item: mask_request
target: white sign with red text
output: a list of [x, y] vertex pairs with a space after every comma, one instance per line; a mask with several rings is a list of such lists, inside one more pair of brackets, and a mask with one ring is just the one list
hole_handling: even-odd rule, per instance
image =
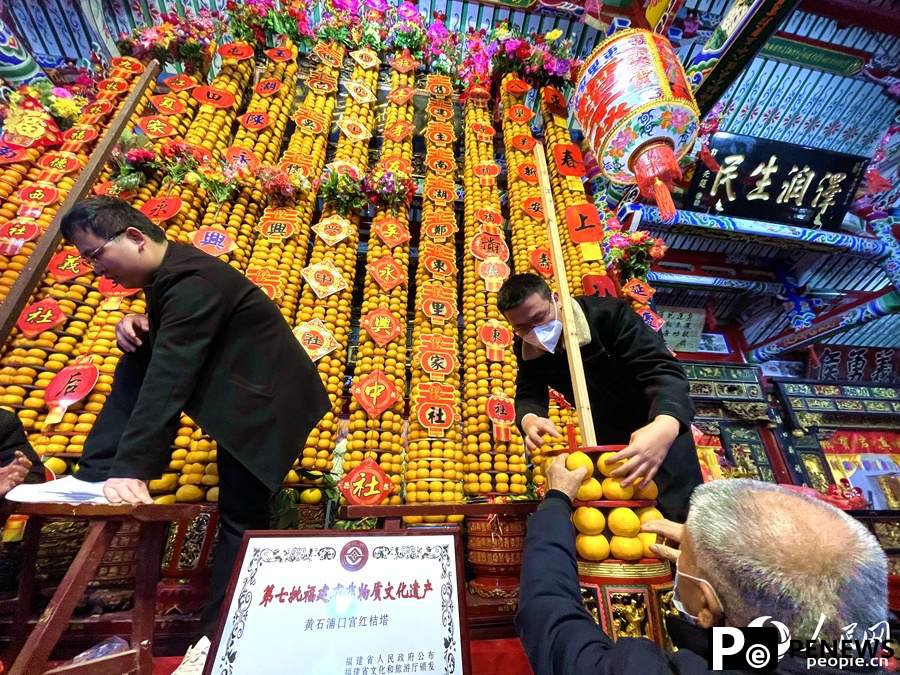
[[[303, 672], [308, 674], [383, 673], [468, 674], [468, 647], [460, 630], [465, 624], [459, 533], [454, 527], [399, 535], [377, 531], [320, 533], [248, 532], [226, 596], [219, 634], [211, 649], [204, 673], [226, 674]], [[311, 646], [297, 652], [297, 645]]]

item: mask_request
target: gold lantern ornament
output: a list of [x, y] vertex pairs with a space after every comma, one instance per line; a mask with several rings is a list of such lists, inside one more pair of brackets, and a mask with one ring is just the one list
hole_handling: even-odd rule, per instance
[[643, 196], [654, 201], [665, 219], [674, 218], [675, 210], [670, 191], [674, 182], [682, 177], [678, 162], [692, 147], [699, 129], [699, 111], [681, 64], [671, 44], [665, 37], [644, 29], [631, 29], [616, 33], [597, 47], [586, 60], [580, 72], [571, 102], [575, 118], [583, 130], [605, 177], [615, 184], [626, 185], [636, 184]]

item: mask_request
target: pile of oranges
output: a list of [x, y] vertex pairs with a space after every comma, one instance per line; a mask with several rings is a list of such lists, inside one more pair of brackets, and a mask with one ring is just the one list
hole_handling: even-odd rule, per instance
[[[379, 206], [373, 218], [366, 259], [367, 269], [363, 284], [362, 318], [379, 309], [387, 309], [400, 328], [397, 334], [388, 344], [378, 344], [364, 327], [360, 329], [353, 387], [357, 386], [361, 379], [377, 372], [382, 372], [398, 394], [390, 408], [371, 418], [354, 397], [350, 402], [350, 431], [343, 464], [344, 472], [349, 472], [365, 458], [376, 460], [394, 484], [388, 503], [399, 504], [403, 471], [403, 416], [405, 405], [406, 383], [407, 305], [409, 290], [407, 276], [410, 248], [408, 207], [401, 207], [395, 214]], [[390, 163], [396, 159], [412, 161], [412, 133], [399, 141], [385, 137], [380, 160]], [[385, 129], [391, 128], [397, 121], [411, 121], [414, 106], [410, 100], [400, 105], [390, 100], [386, 108]], [[390, 262], [402, 282], [386, 290], [375, 277], [379, 272], [372, 267], [380, 262]], [[413, 74], [391, 71], [391, 89], [414, 86]], [[395, 243], [392, 238], [403, 232], [407, 234], [405, 242]], [[381, 232], [391, 244], [384, 242]], [[388, 276], [395, 276], [394, 270]]]
[[[415, 282], [417, 294], [413, 332], [411, 395], [413, 401], [420, 399], [424, 386], [436, 381], [423, 367], [423, 335], [428, 339], [441, 338], [453, 345], [454, 353], [459, 341], [458, 317], [441, 321], [424, 313], [425, 296], [434, 289], [443, 289], [455, 308], [458, 292], [456, 232], [458, 227], [455, 209], [457, 168], [451, 145], [437, 142], [426, 132], [425, 185], [430, 187], [436, 179], [448, 181], [452, 187], [449, 201], [437, 201], [426, 193], [422, 201], [422, 222]], [[440, 437], [433, 437], [412, 412], [409, 419], [405, 495], [407, 503], [443, 502], [448, 503], [462, 502], [464, 498], [461, 485], [463, 450], [460, 428], [462, 410], [459, 398], [460, 384], [459, 369], [455, 368], [440, 383], [451, 387], [454, 395], [451, 405], [455, 424]], [[404, 518], [408, 523], [429, 522], [442, 522], [445, 518], [438, 516], [409, 516]], [[434, 267], [433, 258], [449, 258], [452, 268], [448, 271]], [[432, 105], [427, 119], [432, 123], [442, 122], [445, 116], [436, 112]], [[461, 517], [449, 516], [450, 522], [459, 522]], [[437, 97], [432, 95], [429, 103], [434, 104]], [[444, 99], [451, 107], [453, 99]]]
[[[301, 467], [307, 468], [311, 461], [316, 469], [330, 470], [333, 463], [333, 453], [337, 441], [338, 419], [342, 406], [345, 370], [351, 371], [348, 360], [349, 348], [351, 303], [356, 275], [357, 252], [359, 241], [359, 213], [350, 213], [344, 219], [348, 232], [347, 236], [331, 246], [318, 234], [314, 236], [314, 243], [306, 268], [311, 272], [326, 261], [335, 267], [340, 276], [339, 284], [346, 286], [320, 299], [308, 282], [304, 283], [294, 322], [295, 326], [319, 319], [337, 342], [337, 348], [321, 357], [316, 363], [319, 374], [329, 396], [331, 408], [311, 433], [302, 452]], [[341, 131], [333, 161], [352, 163], [361, 173], [368, 169], [368, 140], [360, 142]], [[378, 435], [378, 420], [367, 420], [362, 410], [352, 410], [349, 427], [351, 439], [358, 438], [358, 431], [365, 431], [367, 440], [358, 448], [358, 439], [348, 442], [348, 461], [354, 461], [354, 452], [361, 453]], [[371, 131], [375, 125], [374, 102], [362, 104], [347, 94], [341, 123], [354, 122]], [[349, 81], [361, 83], [374, 93], [378, 80], [378, 68], [367, 69], [356, 63]], [[321, 220], [341, 217], [331, 206], [325, 205]]]
[[522, 437], [513, 429], [508, 442], [495, 440], [487, 410], [488, 397], [499, 395], [514, 399], [515, 391], [516, 364], [511, 344], [503, 350], [503, 361], [489, 359], [487, 347], [480, 338], [479, 329], [488, 321], [505, 322], [496, 305], [496, 291], [489, 291], [479, 272], [480, 262], [472, 253], [472, 244], [476, 237], [490, 231], [478, 211], [485, 209], [500, 213], [499, 192], [495, 181], [484, 181], [475, 174], [475, 167], [490, 164], [494, 157], [492, 140], [476, 132], [491, 126], [491, 117], [488, 109], [477, 101], [469, 99], [465, 109], [465, 165], [464, 176], [465, 198], [463, 285], [462, 303], [464, 327], [463, 343], [464, 401], [463, 413], [465, 448], [465, 491], [477, 495], [523, 495], [527, 492], [526, 465]]
[[541, 111], [544, 122], [544, 131], [547, 161], [560, 235], [568, 281], [571, 289], [578, 293], [584, 277], [590, 275], [605, 275], [606, 271], [602, 259], [594, 260], [589, 258], [598, 256], [585, 255], [584, 245], [574, 243], [569, 236], [566, 224], [566, 209], [571, 206], [589, 203], [581, 179], [573, 176], [563, 176], [558, 169], [554, 154], [555, 147], [572, 142], [566, 117], [555, 113], [548, 101], [558, 93], [555, 89], [547, 87], [541, 90]]

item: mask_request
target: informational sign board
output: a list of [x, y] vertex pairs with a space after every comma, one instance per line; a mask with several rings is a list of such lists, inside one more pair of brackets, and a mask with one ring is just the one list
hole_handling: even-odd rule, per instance
[[455, 526], [418, 531], [263, 531], [246, 533], [223, 605], [225, 611], [203, 675], [279, 674], [298, 672], [310, 675], [401, 673], [470, 674], [466, 627], [463, 560], [459, 530]]
[[839, 228], [868, 164], [868, 158], [718, 131], [710, 138], [710, 149], [720, 170], [714, 171], [698, 160], [692, 181], [683, 201], [685, 209], [835, 231]]
[[660, 307], [659, 312], [665, 321], [662, 331], [668, 347], [674, 351], [697, 352], [706, 317], [706, 311], [700, 308], [680, 307]]

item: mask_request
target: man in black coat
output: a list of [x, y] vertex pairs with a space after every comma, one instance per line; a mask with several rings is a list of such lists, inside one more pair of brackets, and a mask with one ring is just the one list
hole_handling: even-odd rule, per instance
[[16, 415], [4, 409], [0, 409], [0, 497], [2, 497], [14, 487], [23, 483], [42, 483], [45, 479], [43, 465], [27, 439], [21, 423]]
[[126, 316], [116, 328], [118, 346], [125, 352], [116, 371], [112, 390], [86, 442], [77, 478], [94, 482], [104, 481], [104, 494], [110, 502], [151, 503], [146, 481], [160, 475], [170, 459], [170, 447], [183, 411], [218, 442], [220, 536], [201, 628], [211, 636], [244, 530], [268, 528], [270, 493], [278, 488], [310, 432], [329, 407], [329, 399], [314, 366], [271, 299], [233, 267], [193, 247], [167, 242], [163, 231], [133, 207], [114, 198], [90, 198], [76, 205], [63, 219], [61, 231], [98, 273], [128, 288], [144, 288], [148, 314]]
[[[654, 478], [658, 486], [660, 509], [669, 518], [683, 522], [692, 490], [703, 481], [690, 428], [694, 410], [685, 373], [667, 348], [661, 335], [648, 327], [625, 302], [617, 299], [592, 296], [574, 298], [575, 332], [581, 351], [597, 441], [601, 445], [628, 444], [611, 461], [629, 460], [611, 474], [625, 485], [634, 483], [641, 487]], [[526, 450], [532, 451], [542, 444], [542, 434], [560, 435], [554, 424], [548, 418], [548, 386], [575, 402], [563, 341], [559, 300], [540, 276], [520, 273], [507, 279], [498, 293], [498, 307], [515, 330], [514, 350], [518, 363], [516, 399], [516, 422], [525, 437]]]
[[[710, 673], [710, 627], [768, 625], [781, 630], [775, 672], [785, 675], [883, 672], [870, 651], [865, 663], [808, 666], [807, 654], [790, 652], [790, 644], [803, 644], [815, 636], [829, 642], [847, 639], [847, 657], [857, 657], [854, 644], [885, 624], [889, 613], [887, 599], [887, 559], [874, 535], [859, 522], [830, 505], [775, 485], [742, 479], [716, 480], [695, 490], [686, 526], [666, 520], [648, 521], [641, 530], [663, 536], [670, 545], [654, 544], [650, 547], [657, 556], [675, 563], [673, 598], [680, 615], [666, 617], [667, 631], [678, 651], [671, 655], [646, 638], [620, 638], [615, 642], [603, 632], [583, 605], [575, 549], [576, 532], [571, 522], [572, 502], [586, 473], [584, 468], [568, 471], [564, 452], [548, 466], [548, 493], [529, 521], [523, 554], [516, 628], [535, 675], [697, 675]], [[760, 672], [749, 667], [734, 672]], [[817, 655], [835, 655], [819, 648]]]

